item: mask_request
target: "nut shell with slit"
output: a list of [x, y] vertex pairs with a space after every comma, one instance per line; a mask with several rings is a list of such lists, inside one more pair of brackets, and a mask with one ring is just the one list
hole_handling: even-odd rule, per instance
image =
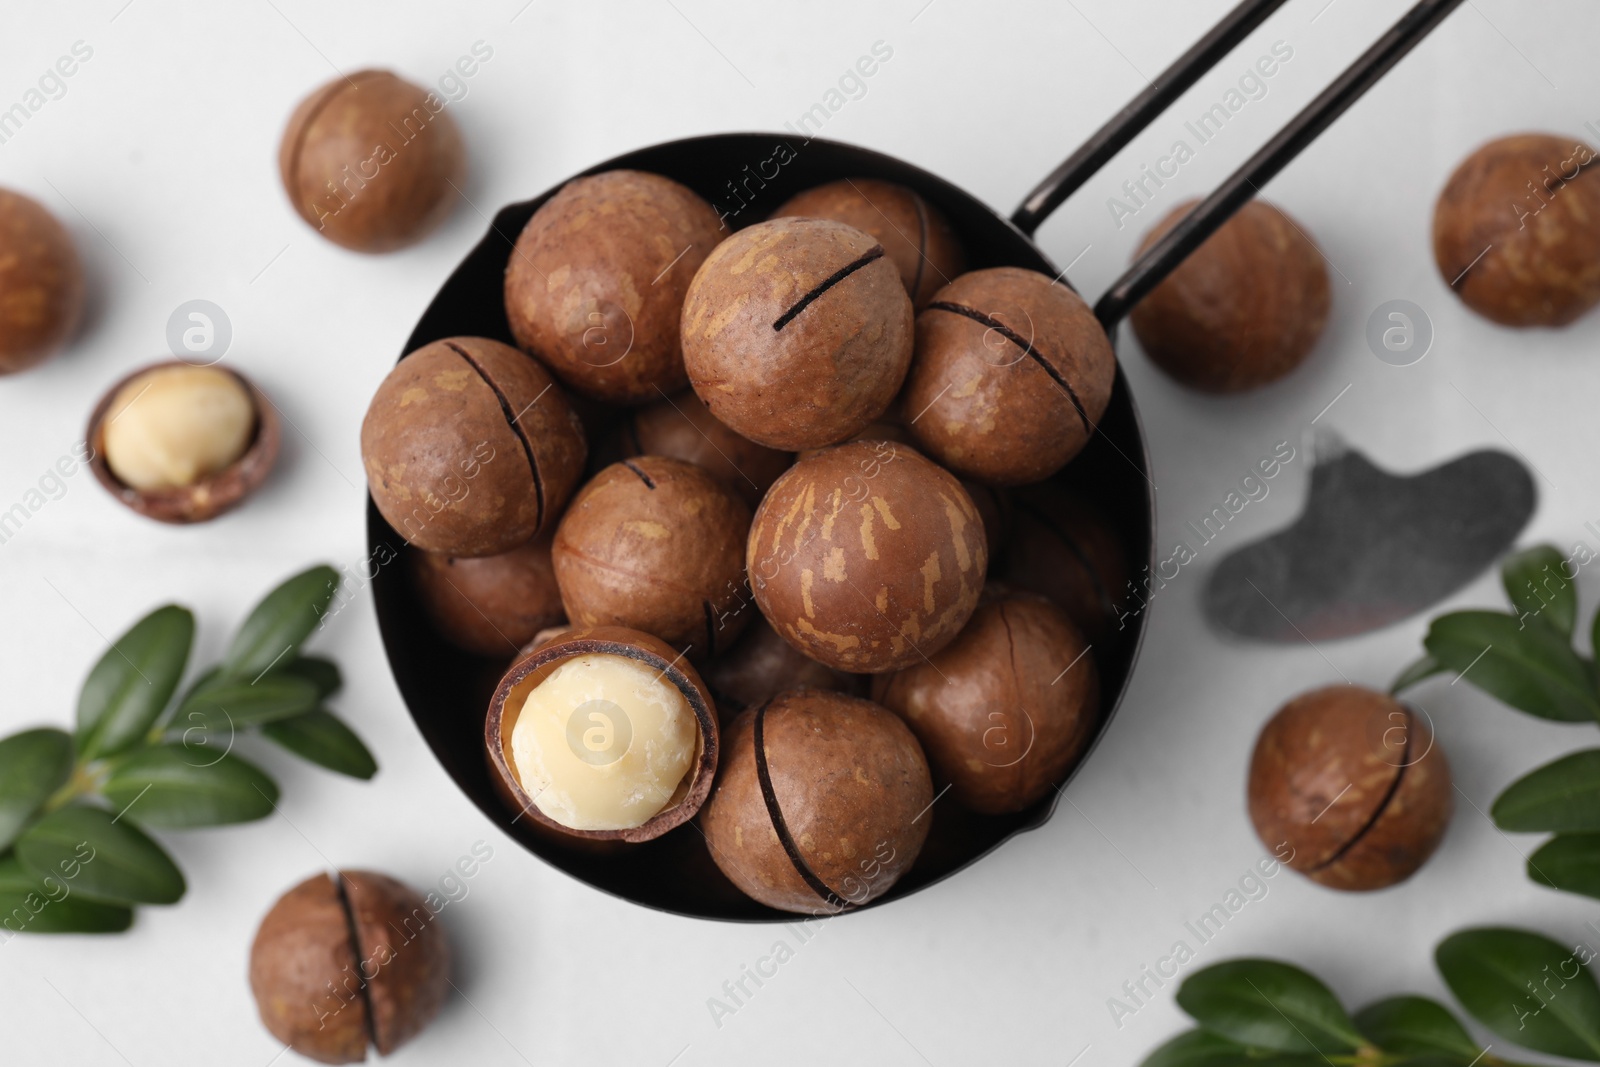
[[748, 622], [744, 574], [744, 547], [751, 520], [750, 508], [735, 492], [698, 465], [661, 456], [643, 456], [606, 467], [577, 494], [557, 530], [552, 551], [555, 573], [569, 619], [577, 627], [616, 625], [642, 630], [700, 659], [730, 646]]
[[1433, 249], [1441, 277], [1469, 308], [1499, 324], [1515, 327], [1560, 327], [1571, 323], [1600, 303], [1600, 177], [1596, 173], [1594, 149], [1570, 137], [1528, 133], [1498, 139], [1480, 147], [1453, 172], [1436, 204], [1433, 225]]
[[876, 673], [903, 668], [937, 652], [961, 630], [976, 607], [985, 580], [988, 552], [981, 516], [956, 478], [909, 447], [881, 441], [851, 443], [820, 451], [796, 462], [769, 491], [751, 524], [746, 568], [760, 610], [780, 635], [807, 655], [835, 669], [855, 673]]
[[684, 305], [681, 332], [685, 367], [696, 392], [719, 420], [747, 439], [784, 452], [815, 448], [846, 440], [887, 410], [903, 382], [912, 357], [913, 311], [898, 271], [875, 239], [849, 226], [825, 219], [781, 218], [757, 224], [732, 235], [712, 252], [691, 282]]
[[797, 194], [773, 212], [774, 217], [795, 216], [829, 219], [854, 227], [878, 241], [894, 264], [916, 308], [920, 309], [931, 299], [934, 292], [964, 271], [964, 250], [945, 216], [913, 189], [891, 182], [868, 178], [853, 178], [827, 183]]
[[506, 344], [483, 338], [460, 337], [436, 341], [405, 356], [379, 386], [362, 424], [361, 447], [370, 492], [379, 511], [400, 536], [422, 550], [469, 557], [496, 555], [512, 550], [553, 525], [580, 479], [587, 451], [581, 424], [562, 391], [536, 361]]
[[953, 797], [966, 808], [986, 815], [1022, 811], [1050, 794], [1079, 762], [1099, 721], [1100, 686], [1095, 661], [1089, 657], [1083, 636], [1059, 608], [1035, 595], [1010, 594], [982, 603], [961, 635], [927, 661], [874, 680], [874, 697], [906, 722], [921, 742], [937, 779], [951, 783]]
[[896, 716], [870, 701], [821, 690], [795, 690], [740, 714], [726, 733], [726, 751], [713, 793], [702, 811], [701, 822], [713, 858], [725, 875], [750, 897], [775, 909], [805, 914], [829, 914], [867, 903], [887, 892], [914, 862], [929, 832], [934, 794], [927, 763], [915, 737]]
[[634, 170], [616, 170], [571, 180], [537, 210], [522, 231], [507, 262], [504, 287], [507, 316], [518, 345], [537, 356], [567, 387], [589, 398], [619, 405], [651, 402], [687, 384], [679, 338], [679, 320], [686, 290], [697, 269], [726, 233], [716, 211], [689, 188], [659, 175]]
[[1408, 879], [1429, 859], [1443, 837], [1454, 807], [1450, 767], [1424, 715], [1385, 694], [1349, 685], [1327, 687], [1302, 694], [1284, 706], [1261, 730], [1251, 762], [1248, 790], [1249, 812], [1261, 841], [1289, 867], [1330, 888], [1357, 891], [1381, 889]]
[[726, 483], [754, 509], [773, 482], [793, 462], [794, 455], [765, 447], [742, 437], [717, 419], [692, 390], [686, 390], [635, 410], [623, 430], [623, 451], [628, 455], [659, 455], [696, 463]]
[[963, 476], [1000, 485], [1017, 485], [1040, 481], [1061, 468], [1085, 447], [1109, 404], [1117, 365], [1108, 338], [1090, 308], [1074, 291], [1035, 271], [1000, 266], [962, 275], [940, 290], [916, 318], [916, 353], [901, 405], [912, 417], [909, 427], [919, 446], [938, 462]]
[[449, 988], [451, 953], [442, 927], [422, 896], [396, 880], [372, 871], [345, 871], [333, 878], [322, 872], [286, 892], [262, 920], [251, 949], [248, 979], [263, 1023], [272, 1034], [300, 1054], [327, 1064], [365, 1061], [369, 1041], [386, 1056], [416, 1036], [439, 1013]]

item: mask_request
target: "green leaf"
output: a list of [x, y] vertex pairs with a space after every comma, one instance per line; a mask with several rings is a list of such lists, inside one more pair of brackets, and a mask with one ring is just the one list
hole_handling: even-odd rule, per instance
[[254, 682], [219, 682], [186, 697], [167, 729], [168, 736], [178, 736], [190, 748], [208, 745], [226, 752], [238, 730], [304, 714], [316, 707], [318, 700], [316, 685], [303, 678], [274, 673]]
[[343, 722], [325, 709], [318, 709], [306, 714], [264, 725], [260, 730], [263, 736], [305, 759], [338, 773], [365, 780], [372, 778], [378, 770], [376, 761], [358, 736]]
[[51, 874], [71, 881], [75, 892], [92, 899], [115, 903], [171, 904], [181, 898], [186, 887], [181, 872], [162, 849], [128, 820], [120, 820], [104, 809], [70, 805], [46, 815], [27, 830], [17, 842], [15, 852], [25, 869], [39, 879]]
[[92, 901], [75, 894], [73, 881], [56, 874], [42, 880], [29, 874], [15, 856], [0, 857], [0, 946], [17, 933], [111, 933], [125, 931], [132, 923], [133, 911], [125, 906]]
[[271, 815], [280, 793], [275, 782], [252, 764], [229, 754], [178, 745], [166, 745], [137, 751], [116, 763], [102, 789], [103, 796], [119, 811], [142, 826], [174, 829], [247, 822]]
[[230, 679], [252, 681], [274, 666], [286, 662], [316, 627], [331, 600], [340, 579], [338, 573], [328, 565], [319, 565], [292, 577], [270, 592], [252, 611], [238, 630], [222, 664], [222, 670]]
[[1390, 686], [1390, 693], [1396, 695], [1430, 677], [1442, 673], [1447, 669], [1430, 655], [1424, 655], [1405, 669]]
[[325, 658], [312, 656], [301, 656], [280, 667], [281, 672], [311, 681], [317, 688], [320, 698], [325, 699], [339, 690], [342, 686], [342, 675], [337, 664]]
[[1296, 967], [1272, 960], [1242, 959], [1216, 964], [1194, 974], [1183, 983], [1177, 994], [1178, 1004], [1208, 1030], [1243, 1045], [1284, 1052], [1329, 1054], [1354, 1052], [1365, 1042], [1333, 993], [1315, 977]]
[[1431, 657], [1472, 684], [1513, 707], [1536, 716], [1557, 721], [1593, 722], [1600, 718], [1600, 698], [1596, 695], [1588, 668], [1568, 642], [1549, 626], [1521, 627], [1516, 617], [1502, 613], [1482, 611], [1463, 611], [1435, 618], [1423, 642]]
[[194, 633], [194, 618], [188, 610], [169, 604], [152, 612], [116, 641], [92, 669], [82, 689], [78, 705], [76, 739], [80, 754], [87, 759], [112, 755], [142, 741], [168, 704], [181, 678], [188, 657]]
[[1508, 787], [1494, 802], [1491, 812], [1497, 826], [1503, 830], [1529, 832], [1600, 832], [1600, 749], [1589, 749], [1570, 754], [1531, 772]]
[[1452, 1013], [1438, 1002], [1418, 996], [1397, 996], [1371, 1004], [1356, 1014], [1354, 1020], [1357, 1027], [1372, 1043], [1386, 1052], [1419, 1055], [1440, 1053], [1472, 1062], [1480, 1057], [1482, 1050]]
[[1193, 1030], [1182, 1034], [1162, 1045], [1143, 1061], [1142, 1067], [1324, 1067], [1326, 1061], [1317, 1056], [1288, 1054], [1258, 1049], [1248, 1049], [1215, 1034], [1202, 1030]]
[[1557, 549], [1549, 545], [1537, 545], [1507, 557], [1501, 568], [1503, 585], [1524, 624], [1536, 620], [1552, 628], [1570, 644], [1576, 621], [1578, 606], [1576, 587], [1564, 574], [1565, 559]]
[[24, 826], [52, 795], [70, 779], [74, 759], [72, 738], [62, 730], [42, 728], [25, 731], [0, 740], [0, 853], [8, 849]]
[[1552, 838], [1528, 858], [1527, 866], [1529, 878], [1536, 883], [1567, 892], [1600, 898], [1600, 833], [1561, 834]]
[[1588, 1061], [1600, 1061], [1600, 987], [1571, 951], [1545, 936], [1511, 928], [1483, 928], [1463, 931], [1449, 937], [1436, 948], [1436, 964], [1447, 985], [1470, 1014], [1495, 1033], [1516, 1044], [1545, 1053]]

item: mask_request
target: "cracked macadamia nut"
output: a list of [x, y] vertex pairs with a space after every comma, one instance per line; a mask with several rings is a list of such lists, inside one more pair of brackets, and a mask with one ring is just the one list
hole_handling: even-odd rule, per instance
[[746, 562], [757, 605], [778, 633], [807, 655], [835, 669], [859, 674], [898, 670], [935, 653], [959, 633], [977, 605], [989, 560], [981, 515], [955, 477], [906, 446], [881, 441], [843, 444], [797, 461], [769, 491], [751, 525]]
[[282, 138], [279, 156], [280, 174], [289, 199], [300, 216], [324, 237], [345, 248], [362, 252], [387, 252], [419, 241], [451, 211], [465, 178], [466, 156], [460, 132], [439, 96], [383, 70], [365, 70], [331, 80], [303, 100], [292, 115]]
[[433, 902], [386, 875], [363, 871], [343, 871], [334, 878], [321, 873], [294, 887], [276, 902], [260, 924], [250, 953], [249, 980], [263, 1024], [275, 1037], [304, 1056], [327, 1064], [364, 1062], [370, 1042], [382, 1056], [390, 1054], [417, 1035], [438, 1015], [450, 986], [451, 953]]
[[964, 249], [943, 214], [912, 189], [890, 182], [864, 177], [829, 182], [796, 195], [773, 212], [774, 217], [796, 216], [829, 219], [859, 229], [880, 243], [899, 273], [916, 309], [930, 301], [934, 292], [964, 271]]
[[508, 804], [539, 826], [572, 838], [633, 842], [648, 841], [692, 818], [710, 791], [718, 757], [719, 732], [715, 709], [703, 681], [679, 653], [649, 634], [623, 627], [578, 628], [557, 636], [518, 659], [500, 681], [485, 721], [485, 744], [495, 784]]
[[539, 632], [566, 619], [551, 560], [552, 530], [534, 540], [500, 555], [472, 558], [422, 552], [412, 552], [412, 573], [418, 597], [438, 633], [455, 646], [478, 655], [510, 659]]
[[657, 400], [687, 384], [679, 336], [679, 318], [691, 278], [726, 233], [715, 210], [693, 191], [663, 176], [640, 171], [617, 170], [571, 180], [536, 211], [521, 233], [506, 266], [505, 307], [517, 344], [539, 358], [566, 386], [590, 398], [616, 404], [635, 404]]
[[538, 362], [510, 346], [484, 338], [458, 337], [433, 342], [405, 356], [377, 389], [361, 427], [361, 448], [372, 499], [385, 519], [410, 544], [428, 551], [468, 557], [497, 555], [519, 547], [554, 524], [581, 477], [587, 449], [582, 427], [564, 394]]
[[82, 318], [85, 301], [85, 283], [81, 264], [70, 235], [46, 208], [31, 198], [0, 188], [0, 376], [26, 370], [53, 357], [74, 334]]
[[660, 455], [695, 463], [726, 483], [754, 509], [773, 482], [793, 462], [793, 454], [770, 449], [740, 436], [715, 418], [692, 390], [687, 390], [636, 410], [625, 427], [624, 451], [629, 455]]
[[570, 621], [577, 626], [618, 625], [642, 630], [700, 659], [732, 644], [750, 616], [737, 610], [744, 601], [744, 543], [750, 527], [750, 507], [728, 487], [698, 465], [660, 456], [643, 456], [607, 467], [579, 492], [559, 525], [553, 545], [554, 571]]
[[1263, 727], [1252, 758], [1248, 789], [1249, 813], [1262, 842], [1281, 857], [1288, 848], [1287, 866], [1330, 888], [1357, 891], [1381, 889], [1406, 880], [1428, 860], [1442, 839], [1454, 807], [1450, 769], [1425, 717], [1385, 694], [1347, 684], [1310, 691], [1289, 702]]
[[881, 415], [890, 405], [903, 382], [912, 356], [913, 312], [897, 269], [874, 238], [849, 226], [824, 219], [780, 218], [750, 226], [727, 239], [707, 258], [689, 286], [682, 317], [683, 356], [690, 381], [713, 415], [740, 435], [771, 448], [792, 452], [845, 441]]
[[921, 449], [957, 474], [1001, 486], [1038, 482], [1061, 468], [1086, 446], [1110, 400], [1117, 365], [1108, 338], [1089, 306], [1072, 290], [1035, 271], [1004, 266], [967, 273], [938, 291], [916, 320], [916, 354], [901, 406], [913, 415], [909, 428]]
[[1436, 203], [1433, 228], [1434, 255], [1443, 279], [1471, 309], [1499, 324], [1515, 327], [1555, 327], [1569, 324], [1600, 303], [1600, 180], [1592, 172], [1596, 154], [1589, 146], [1566, 137], [1531, 133], [1506, 137], [1486, 144], [1469, 156], [1452, 175]]
[[806, 914], [829, 914], [864, 904], [886, 893], [915, 861], [931, 826], [934, 795], [927, 763], [916, 738], [895, 715], [869, 701], [822, 690], [795, 690], [780, 695], [740, 715], [729, 728], [726, 756], [700, 820], [713, 858], [725, 875], [750, 897], [775, 909]]
[[[1237, 393], [1284, 378], [1308, 357], [1324, 331], [1331, 305], [1330, 285], [1324, 258], [1303, 227], [1275, 206], [1256, 199], [1246, 204], [1133, 309], [1129, 320], [1143, 348], [1157, 366], [1183, 385], [1211, 393]], [[1189, 201], [1176, 208], [1144, 237], [1139, 249], [1141, 254], [1186, 217], [1197, 201]]]
[[163, 365], [127, 381], [114, 396], [102, 436], [107, 464], [121, 482], [142, 492], [189, 486], [230, 466], [244, 454], [255, 432], [256, 410], [249, 391], [236, 375], [214, 366]]
[[699, 732], [694, 715], [682, 693], [654, 669], [626, 656], [597, 653], [568, 658], [527, 694], [511, 737], [512, 763], [518, 778], [542, 813], [569, 828], [583, 830], [618, 830], [636, 828], [664, 809], [693, 765]]
[[1099, 718], [1100, 689], [1097, 669], [1082, 635], [1061, 610], [1039, 596], [1011, 593], [983, 603], [959, 636], [938, 653], [895, 674], [875, 679], [874, 698], [905, 720], [922, 745], [937, 778], [951, 783], [953, 795], [965, 808], [985, 814], [1005, 814], [1030, 808], [1062, 783], [1085, 752]]

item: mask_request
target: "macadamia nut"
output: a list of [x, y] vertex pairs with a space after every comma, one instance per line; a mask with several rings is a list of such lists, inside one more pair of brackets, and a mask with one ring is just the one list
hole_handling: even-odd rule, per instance
[[248, 389], [235, 375], [215, 367], [164, 366], [132, 379], [116, 396], [104, 432], [105, 459], [116, 477], [129, 486], [144, 491], [186, 487], [228, 467], [242, 456], [250, 444], [257, 416]]
[[512, 733], [511, 746], [515, 773], [541, 812], [562, 825], [579, 830], [621, 830], [641, 825], [668, 806], [695, 761], [697, 740], [696, 718], [681, 692], [658, 671], [622, 655], [586, 653], [562, 663], [528, 694]]

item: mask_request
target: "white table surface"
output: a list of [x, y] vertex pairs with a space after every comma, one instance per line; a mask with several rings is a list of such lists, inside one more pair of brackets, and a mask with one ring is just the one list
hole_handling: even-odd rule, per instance
[[[358, 421], [423, 306], [486, 225], [467, 203], [421, 246], [379, 259], [348, 253], [316, 237], [288, 207], [276, 173], [277, 138], [295, 101], [339, 70], [377, 65], [432, 82], [480, 40], [494, 51], [452, 109], [473, 153], [467, 196], [485, 214], [632, 147], [705, 132], [778, 128], [810, 108], [877, 40], [894, 55], [826, 125], [825, 135], [897, 155], [947, 177], [1003, 211], [1230, 6], [1227, 0], [920, 1], [748, 5], [722, 0], [603, 3], [88, 0], [7, 5], [0, 41], [0, 109], [80, 40], [94, 55], [0, 150], [0, 184], [34, 194], [68, 223], [88, 264], [93, 310], [78, 343], [47, 367], [0, 382], [0, 509], [19, 499], [78, 438], [95, 397], [129, 368], [164, 355], [168, 314], [194, 297], [221, 304], [235, 328], [228, 361], [259, 380], [292, 421], [278, 472], [245, 508], [209, 525], [172, 529], [125, 511], [82, 471], [0, 551], [0, 730], [69, 722], [82, 678], [112, 636], [156, 604], [176, 599], [197, 611], [203, 661], [260, 592], [318, 559], [354, 568], [365, 554]], [[784, 929], [671, 918], [603, 895], [542, 864], [488, 824], [442, 772], [407, 716], [383, 656], [369, 592], [360, 593], [316, 645], [343, 664], [349, 684], [336, 705], [371, 743], [383, 772], [364, 785], [261, 751], [283, 787], [282, 815], [244, 827], [163, 835], [191, 883], [179, 907], [145, 909], [123, 937], [17, 938], [0, 948], [0, 1063], [267, 1065], [282, 1049], [258, 1023], [244, 976], [254, 926], [279, 893], [321, 867], [370, 866], [426, 886], [483, 838], [495, 855], [443, 915], [459, 954], [458, 996], [396, 1064], [1069, 1063], [1131, 1065], [1185, 1023], [1166, 991], [1116, 1026], [1107, 1004], [1264, 855], [1244, 814], [1243, 779], [1256, 729], [1289, 695], [1342, 678], [1381, 686], [1418, 651], [1423, 618], [1318, 648], [1229, 644], [1203, 627], [1197, 603], [1205, 571], [1226, 551], [1292, 520], [1310, 467], [1300, 459], [1155, 602], [1141, 662], [1117, 722], [1053, 820], [957, 877], [895, 905], [830, 924], [803, 946]], [[1600, 381], [1600, 314], [1562, 332], [1505, 332], [1467, 314], [1436, 275], [1427, 241], [1434, 197], [1453, 165], [1485, 138], [1531, 127], [1578, 135], [1600, 116], [1600, 10], [1586, 0], [1472, 0], [1267, 190], [1317, 237], [1334, 269], [1334, 318], [1316, 355], [1288, 380], [1243, 398], [1203, 399], [1162, 378], [1127, 339], [1120, 354], [1150, 435], [1164, 544], [1283, 440], [1300, 449], [1312, 418], [1334, 428], [1391, 469], [1418, 470], [1474, 447], [1514, 448], [1539, 470], [1540, 505], [1524, 540], [1595, 541], [1583, 523], [1600, 517], [1592, 428]], [[1243, 954], [1274, 953], [1313, 968], [1353, 1004], [1404, 990], [1446, 996], [1430, 961], [1436, 941], [1467, 924], [1513, 923], [1576, 939], [1595, 907], [1530, 885], [1521, 860], [1537, 838], [1500, 835], [1479, 811], [1515, 776], [1592, 738], [1513, 713], [1465, 685], [1423, 691], [1465, 798], [1439, 854], [1406, 886], [1374, 895], [1337, 895], [1285, 871], [1188, 968]], [[1042, 228], [1040, 241], [1086, 294], [1103, 290], [1154, 217], [1223, 177], [1403, 11], [1401, 0], [1294, 0]], [[1280, 39], [1295, 57], [1135, 220], [1119, 231], [1105, 202]], [[1423, 305], [1439, 333], [1431, 355], [1407, 369], [1378, 362], [1362, 340], [1368, 312], [1395, 297]], [[715, 1024], [706, 1002], [783, 937], [798, 951], [737, 1013]], [[1487, 574], [1450, 603], [1499, 606], [1498, 581]], [[1584, 571], [1585, 618], [1600, 591]]]

